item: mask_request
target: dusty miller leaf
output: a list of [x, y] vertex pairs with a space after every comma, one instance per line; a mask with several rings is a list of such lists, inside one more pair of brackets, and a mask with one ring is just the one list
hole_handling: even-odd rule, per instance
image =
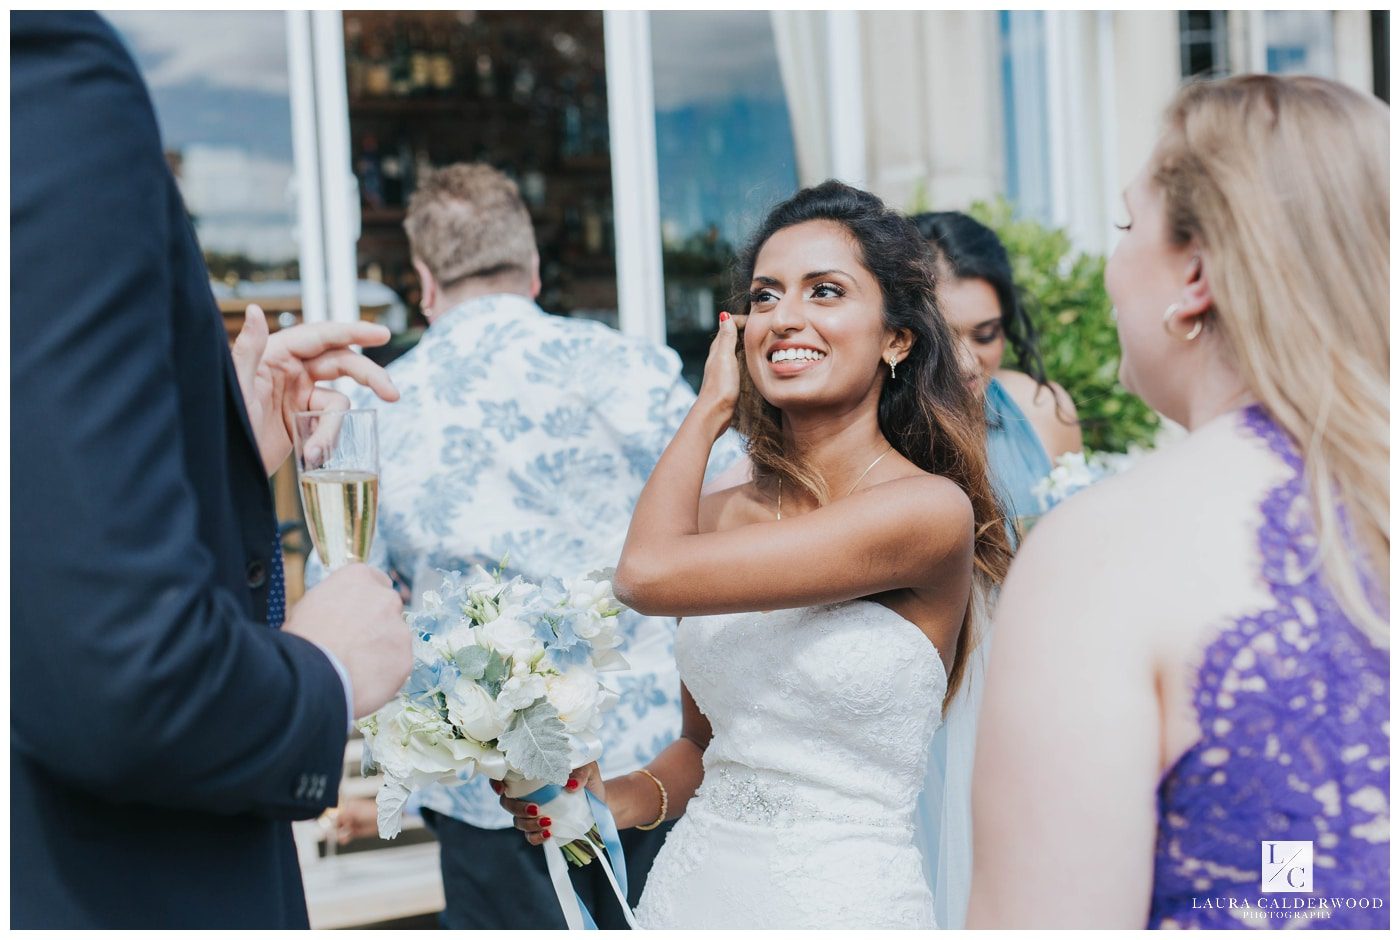
[[468, 646], [458, 652], [454, 658], [459, 671], [464, 678], [475, 680], [480, 679], [484, 676], [493, 652], [481, 646]]
[[481, 682], [493, 698], [498, 695], [504, 682], [510, 677], [511, 671], [509, 662], [496, 651], [491, 649], [481, 677]]
[[564, 783], [571, 769], [569, 740], [563, 725], [553, 707], [546, 702], [538, 702], [515, 716], [507, 730], [498, 738], [498, 745], [511, 765], [527, 778], [558, 784]]

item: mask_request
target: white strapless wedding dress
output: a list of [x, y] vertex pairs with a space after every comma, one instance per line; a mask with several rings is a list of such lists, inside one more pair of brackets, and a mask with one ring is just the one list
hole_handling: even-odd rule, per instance
[[916, 808], [948, 678], [935, 647], [915, 625], [876, 602], [859, 600], [829, 606], [683, 619], [676, 635], [676, 656], [683, 680], [715, 732], [704, 756], [704, 780], [655, 860], [637, 911], [638, 923], [649, 928], [935, 928], [932, 897], [913, 838]]

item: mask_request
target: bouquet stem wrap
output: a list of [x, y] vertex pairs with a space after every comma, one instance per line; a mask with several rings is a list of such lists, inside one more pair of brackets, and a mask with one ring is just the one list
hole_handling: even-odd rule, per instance
[[540, 847], [545, 851], [548, 871], [568, 927], [574, 930], [597, 930], [596, 923], [573, 887], [568, 874], [569, 865], [562, 847], [574, 842], [584, 842], [593, 849], [621, 907], [629, 927], [638, 929], [628, 904], [627, 869], [618, 830], [608, 807], [591, 792], [581, 788], [573, 793], [560, 786], [533, 781], [506, 781], [506, 795], [539, 805], [541, 815], [551, 819], [551, 836]]

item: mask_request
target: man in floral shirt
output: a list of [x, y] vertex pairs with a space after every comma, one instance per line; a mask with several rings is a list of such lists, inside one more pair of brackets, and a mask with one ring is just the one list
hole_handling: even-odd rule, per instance
[[[418, 346], [388, 367], [402, 398], [392, 405], [358, 399], [355, 406], [378, 407], [382, 473], [374, 563], [397, 572], [417, 595], [437, 583], [436, 569], [464, 569], [476, 563], [534, 579], [575, 575], [615, 564], [640, 490], [694, 399], [674, 351], [589, 320], [548, 316], [532, 301], [541, 288], [532, 222], [513, 182], [489, 166], [458, 164], [433, 173], [415, 190], [405, 223], [430, 325]], [[420, 806], [441, 844], [447, 927], [489, 929], [564, 927], [541, 851], [518, 836], [485, 779], [424, 791]], [[679, 680], [673, 656], [674, 620], [626, 613], [623, 625], [630, 671], [609, 676], [621, 700], [604, 718], [604, 775], [626, 774], [643, 766], [679, 733]], [[665, 828], [622, 833], [634, 905]], [[603, 927], [623, 924], [596, 864], [575, 874], [575, 883]], [[720, 472], [740, 454], [732, 435], [718, 444], [710, 470]]]

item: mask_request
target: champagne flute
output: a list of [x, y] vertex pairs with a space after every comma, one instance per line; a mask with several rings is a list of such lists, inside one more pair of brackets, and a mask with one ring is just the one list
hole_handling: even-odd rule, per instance
[[374, 535], [378, 497], [379, 471], [376, 411], [365, 409], [295, 413], [294, 418], [294, 447], [304, 512], [312, 541], [323, 564], [332, 571], [347, 564], [366, 561]]

